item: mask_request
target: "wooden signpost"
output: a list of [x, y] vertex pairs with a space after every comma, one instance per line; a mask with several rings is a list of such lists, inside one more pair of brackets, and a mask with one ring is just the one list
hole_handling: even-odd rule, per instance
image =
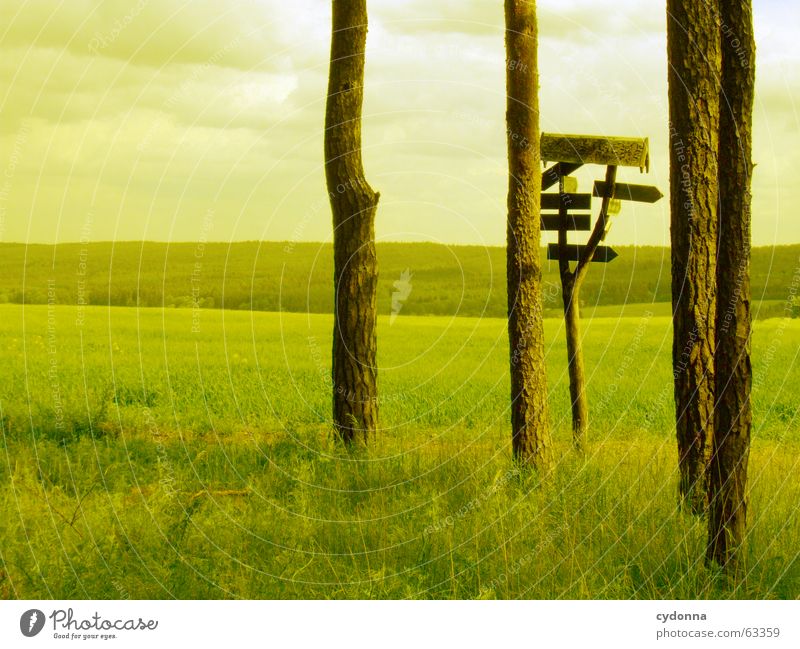
[[569, 193], [562, 194], [541, 194], [541, 209], [552, 209], [559, 210], [563, 206], [569, 209], [589, 209], [591, 205], [592, 194], [587, 194]]
[[557, 214], [541, 214], [541, 229], [548, 231], [555, 231], [563, 229], [579, 231], [589, 231], [591, 228], [591, 214], [567, 215], [566, 221], [561, 215]]
[[[558, 232], [558, 243], [548, 245], [548, 259], [558, 261], [564, 311], [572, 408], [573, 443], [580, 451], [585, 448], [588, 425], [588, 406], [585, 387], [585, 375], [579, 327], [579, 293], [590, 262], [608, 263], [619, 255], [610, 247], [600, 245], [608, 233], [612, 216], [620, 212], [622, 201], [635, 201], [653, 203], [661, 198], [662, 194], [656, 187], [615, 182], [618, 166], [638, 167], [641, 172], [649, 171], [649, 144], [647, 139], [554, 134], [543, 133], [541, 137], [541, 160], [555, 163], [542, 174], [542, 192], [558, 184], [558, 193], [541, 194], [542, 230]], [[577, 193], [577, 183], [571, 174], [585, 164], [606, 165], [605, 181], [595, 181], [591, 195]], [[592, 197], [601, 197], [601, 205], [595, 225], [591, 228], [591, 213], [573, 214], [572, 210], [591, 210]], [[567, 241], [568, 231], [588, 231], [592, 229], [587, 244], [572, 244]], [[557, 213], [545, 213], [544, 210], [557, 210]]]
[[[653, 203], [657, 201], [664, 196], [657, 187], [653, 186], [639, 185], [620, 183], [616, 183], [613, 193], [613, 199]], [[605, 195], [606, 185], [604, 181], [597, 181], [594, 183], [593, 196], [597, 197]]]
[[[618, 254], [613, 248], [606, 246], [598, 246], [593, 252], [591, 262], [609, 262], [616, 258]], [[587, 246], [575, 244], [567, 244], [566, 251], [566, 256], [569, 261], [579, 261], [586, 252]], [[559, 260], [563, 253], [558, 244], [548, 244], [548, 260]]]

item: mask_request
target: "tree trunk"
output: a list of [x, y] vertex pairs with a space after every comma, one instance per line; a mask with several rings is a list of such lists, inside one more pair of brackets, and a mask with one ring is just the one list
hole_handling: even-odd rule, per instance
[[506, 115], [509, 170], [507, 238], [507, 269], [511, 388], [512, 447], [515, 460], [538, 469], [548, 470], [551, 460], [551, 447], [545, 364], [541, 278], [540, 239], [540, 202], [541, 182], [539, 137], [538, 79], [536, 1], [505, 0], [507, 110]]
[[717, 405], [714, 440], [709, 472], [709, 518], [708, 559], [735, 571], [740, 563], [737, 551], [744, 541], [746, 532], [746, 485], [752, 416], [750, 397], [752, 378], [751, 362], [750, 261], [752, 111], [754, 102], [755, 56], [751, 0], [720, 0], [720, 22], [722, 33], [722, 82], [719, 154], [719, 208], [717, 346], [715, 362]]
[[562, 297], [564, 309], [566, 338], [572, 414], [572, 421], [573, 443], [576, 449], [580, 451], [585, 450], [588, 433], [588, 404], [586, 392], [586, 383], [579, 322], [580, 315], [579, 298], [580, 284], [573, 274], [566, 279], [562, 277]]
[[672, 254], [673, 368], [681, 496], [695, 513], [704, 513], [706, 501], [705, 478], [714, 424], [714, 363], [716, 303], [717, 171], [719, 112], [720, 41], [715, 1], [668, 0], [668, 47], [669, 69], [671, 226]]
[[327, 187], [332, 208], [334, 235], [334, 283], [335, 291], [332, 366], [334, 424], [340, 437], [348, 443], [356, 440], [365, 441], [376, 430], [378, 421], [376, 352], [376, 309], [377, 263], [374, 240], [374, 222], [379, 196], [365, 180], [361, 150], [361, 124], [367, 20], [366, 0], [333, 0], [332, 39], [324, 143]]

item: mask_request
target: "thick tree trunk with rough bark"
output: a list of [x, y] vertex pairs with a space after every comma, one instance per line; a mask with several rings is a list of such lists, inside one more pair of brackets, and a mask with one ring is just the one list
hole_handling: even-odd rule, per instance
[[717, 344], [715, 363], [717, 404], [714, 440], [709, 472], [709, 534], [707, 556], [709, 560], [735, 571], [740, 564], [738, 551], [746, 536], [747, 508], [746, 486], [752, 416], [750, 398], [752, 379], [751, 359], [750, 262], [752, 112], [754, 99], [755, 55], [751, 0], [720, 0], [720, 27], [722, 35], [722, 81], [719, 153], [719, 208]]
[[704, 512], [706, 504], [706, 474], [714, 423], [714, 364], [716, 303], [717, 172], [719, 113], [720, 38], [717, 23], [716, 0], [668, 0], [668, 33], [670, 136], [671, 235], [672, 249], [673, 367], [681, 496], [696, 514]]
[[334, 239], [334, 281], [335, 291], [332, 366], [334, 425], [344, 442], [366, 441], [378, 426], [376, 347], [376, 312], [377, 264], [374, 237], [374, 222], [379, 196], [365, 180], [361, 150], [361, 125], [367, 21], [366, 0], [333, 0], [333, 23], [324, 144], [327, 186], [333, 215]]
[[541, 178], [539, 144], [538, 70], [537, 50], [538, 44], [535, 1], [505, 0], [507, 111], [506, 115], [509, 170], [507, 240], [508, 321], [510, 350], [512, 445], [515, 461], [546, 471], [551, 463], [551, 446], [545, 365], [541, 279], [540, 238], [540, 206]]

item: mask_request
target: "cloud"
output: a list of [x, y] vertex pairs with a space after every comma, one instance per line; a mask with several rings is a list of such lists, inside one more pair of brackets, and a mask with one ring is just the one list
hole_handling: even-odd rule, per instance
[[3, 39], [3, 47], [46, 48], [70, 52], [76, 55], [113, 58], [134, 65], [161, 67], [172, 63], [195, 64], [213, 60], [215, 65], [244, 69], [268, 67], [276, 46], [280, 41], [276, 17], [267, 4], [255, 2], [221, 4], [217, 2], [176, 0], [115, 0], [100, 2], [73, 0], [57, 4], [43, 0], [5, 0], [0, 11], [0, 19], [7, 27]]
[[[537, 4], [540, 39], [567, 40], [574, 42], [587, 43], [612, 34], [625, 35], [649, 33], [663, 29], [665, 22], [665, 11], [654, 12], [652, 6], [635, 0], [622, 0], [611, 6], [603, 0], [548, 0]], [[459, 34], [471, 36], [491, 35], [502, 39], [504, 31], [503, 2], [488, 2], [484, 0], [440, 0], [434, 3], [427, 0], [400, 0], [395, 2], [376, 4], [370, 9], [378, 19], [394, 32], [408, 34]]]
[[[330, 219], [325, 202], [322, 145], [330, 37], [330, 0], [233, 0], [223, 3], [207, 0], [89, 1], [4, 0], [0, 10], [0, 169], [14, 167], [4, 205], [6, 239], [67, 240], [79, 238], [87, 212], [95, 213], [93, 237], [187, 239], [196, 235], [197, 216], [213, 204], [218, 217], [214, 233], [218, 237], [292, 239], [299, 218], [307, 218], [302, 237], [316, 241], [330, 237]], [[379, 237], [403, 232], [462, 243], [503, 243], [505, 190], [505, 94], [502, 2], [475, 0], [370, 0], [363, 137], [366, 172], [383, 195], [378, 217]], [[662, 5], [623, 0], [610, 7], [604, 0], [539, 0], [541, 125], [544, 130], [650, 136], [653, 166], [647, 179], [632, 172], [630, 180], [668, 187], [665, 15]], [[784, 181], [798, 164], [798, 112], [792, 89], [797, 86], [800, 47], [789, 25], [800, 10], [762, 2], [755, 7], [759, 51], [756, 124], [755, 242], [765, 243], [778, 231], [789, 240], [800, 240], [800, 226], [780, 215], [777, 207], [800, 201], [800, 190]], [[611, 236], [617, 242], [662, 243], [669, 238], [664, 203], [623, 213]], [[598, 170], [588, 168], [580, 180], [585, 188]]]

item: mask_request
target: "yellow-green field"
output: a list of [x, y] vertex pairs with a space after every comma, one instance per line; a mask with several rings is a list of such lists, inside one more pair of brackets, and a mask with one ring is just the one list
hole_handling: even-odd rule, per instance
[[592, 443], [585, 459], [570, 451], [566, 357], [560, 320], [547, 320], [548, 378], [558, 465], [548, 481], [515, 472], [510, 461], [506, 333], [503, 319], [408, 317], [379, 321], [379, 347], [382, 429], [369, 450], [347, 455], [332, 439], [328, 425], [330, 316], [203, 310], [1, 305], [0, 328], [4, 349], [0, 373], [3, 444], [0, 526], [0, 596], [28, 598], [388, 597], [609, 598], [796, 597], [800, 595], [799, 366], [800, 320], [757, 321], [754, 336], [754, 424], [747, 578], [735, 588], [703, 567], [704, 523], [676, 509], [676, 454], [672, 427], [671, 334], [669, 317], [627, 308], [623, 318], [599, 317], [584, 322]]

